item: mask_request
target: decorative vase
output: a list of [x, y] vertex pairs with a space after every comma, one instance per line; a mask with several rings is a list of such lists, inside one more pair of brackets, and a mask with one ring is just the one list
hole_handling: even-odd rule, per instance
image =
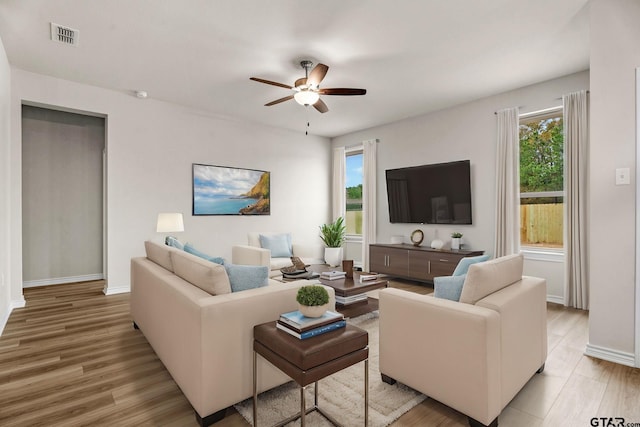
[[329, 266], [336, 267], [341, 264], [343, 258], [342, 247], [334, 248], [326, 247], [324, 257], [325, 261]]
[[306, 306], [299, 303], [299, 310], [305, 317], [316, 318], [321, 317], [327, 310], [329, 306], [329, 303], [318, 306]]
[[440, 249], [443, 247], [443, 243], [442, 240], [435, 238], [437, 239], [432, 240], [431, 243], [431, 248], [436, 249]]
[[460, 249], [460, 244], [461, 238], [452, 238], [451, 245], [451, 249], [456, 250]]

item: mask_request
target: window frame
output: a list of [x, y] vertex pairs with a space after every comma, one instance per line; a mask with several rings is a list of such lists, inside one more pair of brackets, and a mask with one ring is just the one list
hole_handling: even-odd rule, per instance
[[[523, 245], [520, 240], [521, 253], [528, 259], [541, 261], [564, 262], [565, 257], [566, 223], [566, 206], [563, 202], [563, 247], [559, 248], [532, 246]], [[552, 118], [561, 117], [564, 122], [563, 106], [558, 106], [519, 115], [519, 125], [540, 121]], [[519, 199], [528, 198], [559, 197], [566, 199], [566, 150], [564, 150], [566, 142], [563, 134], [563, 189], [560, 191], [551, 191], [519, 193]], [[518, 170], [518, 181], [520, 184], [520, 174]]]

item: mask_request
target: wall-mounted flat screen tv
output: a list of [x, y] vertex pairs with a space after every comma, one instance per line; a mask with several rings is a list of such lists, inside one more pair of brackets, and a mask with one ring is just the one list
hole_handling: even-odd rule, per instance
[[470, 160], [426, 165], [386, 170], [386, 178], [390, 223], [458, 224], [472, 224], [471, 192], [470, 177]]

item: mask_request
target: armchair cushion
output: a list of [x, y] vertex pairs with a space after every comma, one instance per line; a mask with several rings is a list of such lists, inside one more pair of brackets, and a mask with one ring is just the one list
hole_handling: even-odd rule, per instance
[[523, 256], [520, 254], [498, 258], [487, 262], [473, 264], [469, 268], [460, 297], [460, 302], [470, 304], [475, 304], [480, 300], [489, 295], [513, 283], [522, 279], [523, 263]]
[[452, 274], [454, 276], [466, 275], [470, 266], [475, 263], [488, 261], [491, 255], [480, 255], [482, 256], [469, 257], [465, 257], [460, 260]]
[[269, 270], [268, 266], [241, 265], [229, 264], [225, 264], [225, 268], [230, 282], [232, 292], [236, 292], [251, 289], [257, 288], [268, 285]]
[[271, 256], [276, 258], [281, 257], [288, 257], [292, 256], [291, 235], [287, 233], [281, 234], [260, 234], [259, 237], [260, 242], [260, 246], [265, 249], [269, 249], [271, 252]]
[[448, 299], [454, 301], [459, 301], [466, 275], [460, 275], [458, 276], [440, 276], [434, 278], [434, 297], [439, 298]]

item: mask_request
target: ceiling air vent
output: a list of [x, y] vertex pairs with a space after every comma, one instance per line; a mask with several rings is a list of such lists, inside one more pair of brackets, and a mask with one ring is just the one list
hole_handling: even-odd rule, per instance
[[78, 46], [79, 42], [79, 31], [74, 29], [56, 24], [52, 22], [51, 25], [51, 39], [54, 41], [74, 46]]

